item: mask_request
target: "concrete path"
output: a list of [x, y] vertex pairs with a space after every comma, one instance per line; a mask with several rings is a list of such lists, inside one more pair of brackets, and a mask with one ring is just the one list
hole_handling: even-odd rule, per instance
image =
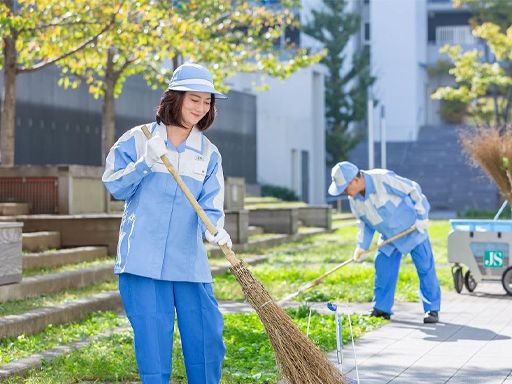
[[[390, 383], [397, 384], [423, 383], [436, 384], [440, 383], [461, 384], [512, 384], [512, 296], [507, 296], [500, 284], [485, 283], [479, 285], [474, 293], [444, 293], [440, 323], [433, 325], [422, 324], [420, 304], [402, 303], [395, 306], [392, 322], [377, 330], [366, 334], [356, 343], [356, 351], [360, 382], [364, 384]], [[345, 360], [343, 370], [351, 378], [356, 379], [351, 347], [347, 344], [344, 351]], [[330, 353], [331, 360], [336, 361], [336, 353]]]

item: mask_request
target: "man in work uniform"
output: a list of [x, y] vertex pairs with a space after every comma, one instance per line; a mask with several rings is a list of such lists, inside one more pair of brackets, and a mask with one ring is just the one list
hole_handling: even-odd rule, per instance
[[371, 315], [390, 319], [392, 310], [400, 263], [402, 255], [410, 253], [420, 281], [420, 290], [424, 311], [424, 323], [438, 323], [441, 297], [439, 284], [436, 274], [431, 245], [427, 233], [429, 204], [419, 185], [415, 182], [397, 175], [391, 171], [383, 169], [360, 171], [357, 166], [347, 161], [336, 164], [331, 170], [332, 182], [329, 188], [329, 194], [336, 196], [344, 193], [348, 195], [352, 212], [358, 220], [358, 231], [357, 246], [352, 257], [356, 261], [362, 260], [364, 252], [369, 249], [375, 231], [380, 232], [382, 241], [400, 233], [414, 225], [416, 230], [405, 236], [381, 247], [375, 258], [374, 306]]

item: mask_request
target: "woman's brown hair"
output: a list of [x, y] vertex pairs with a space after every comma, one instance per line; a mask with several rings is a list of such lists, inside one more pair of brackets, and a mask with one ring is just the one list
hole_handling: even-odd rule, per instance
[[[172, 125], [184, 127], [183, 125], [181, 111], [184, 97], [186, 92], [182, 91], [166, 90], [162, 96], [159, 104], [156, 109], [156, 121], [158, 124], [162, 123], [166, 125]], [[215, 95], [211, 94], [210, 110], [207, 113], [196, 125], [200, 131], [205, 131], [212, 125], [216, 115], [215, 102]]]

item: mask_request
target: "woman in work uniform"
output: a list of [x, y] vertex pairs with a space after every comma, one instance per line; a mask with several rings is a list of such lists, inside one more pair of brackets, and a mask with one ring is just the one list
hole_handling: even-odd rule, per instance
[[[144, 384], [169, 383], [172, 369], [172, 356], [174, 317], [176, 311], [188, 380], [192, 384], [219, 384], [225, 349], [222, 338], [223, 320], [212, 290], [212, 278], [202, 237], [214, 244], [231, 246], [231, 240], [224, 228], [223, 200], [224, 190], [221, 156], [217, 148], [202, 134], [215, 121], [215, 99], [226, 97], [214, 89], [210, 72], [200, 65], [187, 63], [175, 69], [168, 89], [163, 95], [156, 113], [156, 122], [147, 125], [153, 136], [148, 141], [139, 126], [128, 131], [117, 141], [108, 154], [103, 180], [106, 187], [116, 199], [125, 200], [125, 208], [121, 223], [116, 262], [114, 272], [119, 275], [119, 288], [124, 307], [134, 332], [135, 353], [141, 379]], [[217, 234], [210, 234], [160, 159], [165, 154], [171, 162], [217, 229]]]

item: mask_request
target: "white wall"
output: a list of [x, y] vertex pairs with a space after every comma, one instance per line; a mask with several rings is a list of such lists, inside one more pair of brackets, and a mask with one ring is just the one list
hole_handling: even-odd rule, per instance
[[[269, 79], [270, 90], [259, 95], [257, 100], [258, 112], [258, 128], [257, 141], [258, 165], [257, 170], [259, 182], [286, 186], [295, 190], [300, 196], [301, 192], [301, 177], [306, 176], [301, 173], [301, 151], [309, 151], [309, 201], [313, 203], [321, 203], [325, 201], [324, 169], [325, 165], [325, 131], [323, 74], [317, 69], [309, 68], [299, 71], [286, 80]], [[292, 164], [292, 150], [296, 151], [297, 155], [294, 160], [299, 163]], [[294, 177], [292, 171], [294, 167], [300, 172]]]
[[[426, 0], [389, 0], [383, 1], [375, 0], [370, 2], [370, 16], [371, 58], [372, 69], [377, 79], [373, 89], [375, 96], [386, 109], [387, 140], [392, 141], [408, 141], [416, 139], [419, 129], [425, 120], [425, 95], [426, 77], [425, 70], [422, 65], [426, 60], [426, 33], [427, 27]], [[375, 113], [375, 119], [379, 114]]]
[[[311, 67], [300, 70], [285, 80], [270, 78], [264, 78], [265, 83], [270, 87], [265, 91], [256, 91], [257, 101], [257, 173], [258, 183], [277, 185], [293, 189], [300, 195], [301, 191], [301, 181], [304, 176], [301, 171], [301, 151], [309, 151], [309, 171], [307, 176], [309, 180], [309, 202], [316, 204], [325, 203], [325, 134], [324, 75], [322, 66], [316, 65]], [[232, 85], [233, 89], [246, 91], [252, 87], [254, 81], [260, 82], [260, 76], [252, 74], [239, 74], [229, 79], [228, 83]], [[294, 149], [297, 152], [294, 165], [292, 161]], [[297, 172], [294, 177], [294, 167]]]

